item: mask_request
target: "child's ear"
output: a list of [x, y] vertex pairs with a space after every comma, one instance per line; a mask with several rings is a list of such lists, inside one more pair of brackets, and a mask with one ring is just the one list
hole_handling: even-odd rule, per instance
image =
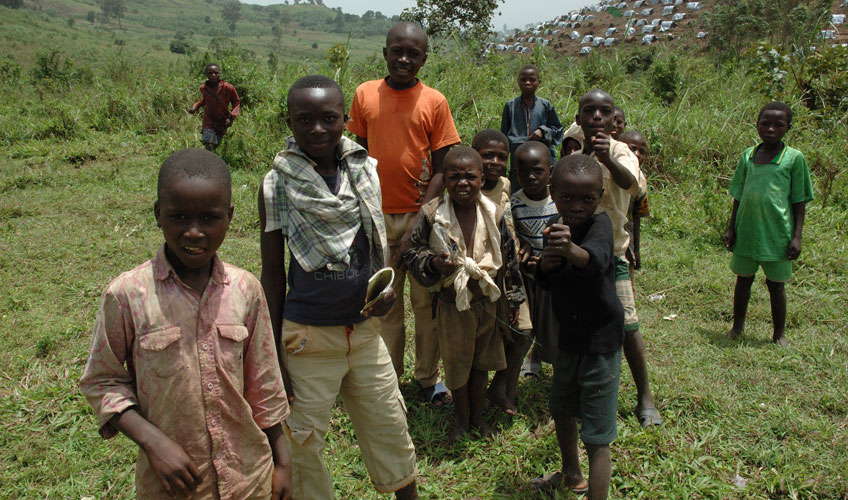
[[160, 210], [160, 206], [158, 198], [154, 203], [154, 215], [157, 223], [157, 227], [161, 227], [159, 220]]
[[232, 203], [231, 202], [228, 208], [228, 222], [231, 222], [232, 219], [234, 214], [234, 204]]

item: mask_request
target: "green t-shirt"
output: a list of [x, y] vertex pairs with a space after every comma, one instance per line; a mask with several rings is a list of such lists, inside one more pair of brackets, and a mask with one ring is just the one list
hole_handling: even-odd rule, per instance
[[793, 203], [813, 201], [813, 192], [808, 165], [802, 153], [784, 144], [782, 150], [767, 164], [754, 164], [754, 158], [759, 145], [746, 150], [739, 162], [728, 192], [739, 202], [735, 225], [736, 241], [732, 250], [736, 254], [749, 257], [759, 261], [778, 261], [787, 260], [787, 250], [794, 228]]

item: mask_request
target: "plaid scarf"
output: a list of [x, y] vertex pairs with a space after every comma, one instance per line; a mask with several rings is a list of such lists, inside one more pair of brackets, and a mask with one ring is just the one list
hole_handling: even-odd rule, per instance
[[363, 228], [369, 241], [372, 268], [376, 270], [385, 265], [386, 237], [379, 183], [376, 171], [376, 160], [369, 157], [366, 150], [351, 140], [343, 136], [337, 147], [337, 156], [339, 160], [339, 190], [335, 195], [329, 191], [326, 182], [315, 170], [315, 163], [301, 151], [293, 137], [288, 137], [287, 148], [276, 155], [272, 169], [265, 177], [263, 188], [266, 211], [266, 232], [281, 229], [287, 240], [293, 256], [305, 271], [309, 272], [324, 268], [335, 271], [345, 271], [350, 265], [349, 250], [359, 229]]

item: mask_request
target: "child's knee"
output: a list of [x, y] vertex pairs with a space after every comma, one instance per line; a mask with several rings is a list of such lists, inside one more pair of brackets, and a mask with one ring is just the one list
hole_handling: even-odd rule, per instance
[[774, 294], [775, 293], [783, 293], [785, 288], [785, 283], [781, 281], [773, 281], [767, 278], [766, 283], [768, 289], [770, 293]]

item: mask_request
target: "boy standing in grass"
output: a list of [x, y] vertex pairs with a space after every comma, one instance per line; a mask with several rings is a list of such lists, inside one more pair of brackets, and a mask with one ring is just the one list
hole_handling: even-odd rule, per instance
[[226, 132], [240, 112], [240, 100], [234, 86], [221, 79], [221, 70], [217, 64], [211, 63], [204, 68], [208, 80], [200, 86], [201, 98], [189, 110], [190, 115], [196, 113], [201, 107], [205, 108], [202, 121], [202, 142], [207, 150], [212, 151], [216, 149]]
[[627, 145], [612, 138], [614, 110], [615, 105], [611, 96], [602, 90], [596, 89], [588, 92], [580, 99], [576, 119], [582, 130], [584, 139], [582, 153], [596, 159], [601, 166], [604, 176], [604, 191], [600, 206], [609, 216], [612, 223], [615, 243], [616, 289], [625, 314], [624, 327], [624, 352], [637, 389], [637, 402], [634, 412], [643, 428], [661, 425], [662, 421], [649, 386], [646, 355], [639, 324], [629, 266], [625, 256], [629, 243], [629, 236], [625, 230], [631, 198], [646, 190], [646, 181], [640, 169], [637, 157], [632, 153]]
[[[536, 278], [542, 287], [550, 290], [554, 312], [560, 325], [557, 357], [554, 368], [550, 407], [562, 456], [562, 470], [533, 480], [530, 484], [536, 488], [555, 488], [564, 484], [576, 493], [588, 492], [589, 500], [607, 499], [611, 475], [610, 445], [617, 435], [616, 421], [623, 328], [623, 311], [616, 292], [613, 231], [609, 216], [603, 212], [595, 214], [604, 191], [602, 170], [597, 162], [584, 155], [572, 155], [561, 160], [554, 169], [551, 181], [552, 195], [559, 214], [552, 217], [545, 232], [547, 236], [540, 262], [536, 267]], [[589, 461], [589, 481], [585, 480], [580, 468], [577, 444], [577, 418], [581, 420], [580, 438], [585, 445]]]
[[[340, 394], [350, 418], [370, 477], [379, 493], [395, 492], [397, 499], [417, 499], [415, 452], [408, 431], [403, 400], [386, 346], [380, 336], [380, 324], [376, 317], [387, 313], [396, 298], [390, 287], [386, 296], [364, 311], [368, 279], [385, 264], [388, 256], [381, 205], [380, 187], [374, 161], [362, 147], [342, 135], [346, 119], [343, 91], [334, 80], [321, 76], [307, 76], [296, 81], [289, 90], [287, 123], [292, 131], [285, 150], [277, 155], [259, 193], [259, 210], [261, 226], [262, 283], [269, 300], [271, 320], [281, 356], [280, 361], [292, 412], [285, 421], [292, 453], [294, 499], [325, 500], [334, 498], [332, 480], [322, 458], [332, 408]], [[289, 252], [288, 271], [283, 267], [287, 242]]]
[[[649, 203], [647, 195], [647, 190], [640, 192], [633, 200], [630, 213], [631, 219], [626, 226], [630, 235], [631, 240], [626, 255], [631, 267], [631, 280], [633, 276], [632, 271], [641, 269], [641, 254], [640, 250], [641, 232], [641, 218], [650, 216]], [[639, 162], [640, 169], [647, 154], [648, 146], [645, 138], [640, 132], [631, 130], [624, 132], [619, 135], [619, 140], [627, 145], [637, 158]]]
[[791, 127], [793, 112], [789, 106], [781, 102], [772, 102], [761, 108], [757, 121], [757, 131], [762, 141], [759, 145], [746, 149], [738, 164], [728, 192], [734, 197], [730, 222], [723, 239], [725, 246], [733, 252], [730, 267], [737, 276], [733, 302], [733, 325], [727, 336], [735, 339], [743, 332], [750, 293], [756, 271], [762, 266], [770, 298], [773, 327], [773, 342], [783, 346], [787, 345], [785, 334], [786, 300], [784, 283], [792, 276], [792, 261], [799, 257], [802, 247], [801, 243], [806, 204], [814, 199], [808, 165], [802, 153], [784, 144], [782, 138]]
[[[504, 347], [507, 366], [502, 370], [497, 371], [486, 394], [490, 401], [509, 415], [514, 415], [518, 412], [515, 403], [517, 385], [522, 359], [526, 352], [532, 326], [530, 319], [530, 312], [525, 301], [520, 306], [517, 321], [514, 325], [510, 323], [510, 307], [505, 292], [498, 301], [497, 314], [499, 320], [496, 328], [504, 338]], [[483, 164], [484, 181], [480, 193], [495, 204], [497, 210], [503, 213], [510, 232], [514, 238], [515, 233], [510, 202], [510, 181], [504, 177], [509, 156], [509, 144], [505, 134], [493, 129], [485, 129], [475, 134], [471, 147], [480, 154]], [[499, 284], [503, 291], [503, 283]]]
[[[389, 30], [383, 52], [389, 74], [386, 78], [365, 82], [358, 87], [354, 96], [347, 128], [378, 162], [377, 168], [382, 188], [383, 204], [389, 249], [391, 256], [398, 256], [402, 253], [401, 242], [408, 241], [409, 233], [415, 224], [420, 206], [444, 192], [443, 161], [449, 147], [460, 142], [447, 101], [443, 95], [417, 79], [416, 75], [427, 59], [428, 39], [426, 32], [414, 23], [399, 23]], [[436, 326], [432, 319], [429, 293], [415, 281], [410, 280], [410, 296], [415, 318], [415, 357], [414, 374], [426, 398], [436, 407], [450, 403], [450, 395], [440, 380], [438, 363], [439, 355], [435, 332]], [[389, 350], [398, 377], [404, 372], [405, 333], [403, 292], [406, 273], [399, 262], [392, 262], [396, 273], [394, 287], [401, 298], [382, 320], [382, 335]]]
[[521, 370], [524, 375], [539, 378], [541, 374], [541, 361], [553, 364], [556, 358], [559, 327], [551, 305], [550, 293], [539, 286], [534, 274], [543, 250], [543, 231], [549, 219], [556, 214], [556, 207], [549, 193], [549, 186], [551, 165], [547, 147], [537, 141], [531, 141], [520, 146], [515, 153], [518, 178], [521, 188], [512, 195], [511, 204], [516, 231], [520, 246], [519, 255], [532, 324], [532, 335], [534, 343]]
[[109, 438], [121, 431], [140, 446], [136, 471], [136, 493], [139, 499], [160, 499], [179, 495], [194, 499], [246, 498], [259, 500], [289, 498], [292, 478], [289, 452], [281, 423], [289, 412], [267, 307], [260, 283], [248, 272], [222, 262], [216, 253], [224, 238], [233, 214], [230, 173], [225, 163], [214, 154], [198, 149], [178, 151], [167, 158], [160, 169], [154, 213], [166, 241], [154, 258], [111, 282], [102, 296], [81, 388], [97, 415], [101, 436]]
[[[487, 371], [506, 369], [502, 338], [496, 331], [497, 302], [504, 292], [510, 304], [510, 322], [516, 321], [518, 307], [524, 299], [514, 242], [503, 213], [487, 198], [479, 194], [483, 179], [482, 160], [474, 148], [458, 147], [451, 150], [445, 157], [445, 172], [446, 194], [427, 203], [421, 209], [422, 214], [411, 236], [411, 247], [402, 256], [413, 276], [422, 285], [437, 290], [435, 314], [438, 325], [438, 343], [445, 369], [446, 384], [452, 390], [456, 414], [456, 422], [448, 440], [451, 444], [472, 427], [485, 437], [493, 433], [482, 417], [486, 395]], [[503, 292], [497, 283], [505, 283]]]
[[510, 182], [514, 188], [518, 185], [514, 165], [515, 161], [514, 152], [522, 144], [528, 141], [537, 141], [542, 142], [549, 147], [552, 161], [556, 156], [556, 145], [561, 144], [563, 128], [552, 104], [547, 100], [534, 95], [541, 82], [538, 67], [529, 63], [521, 68], [518, 75], [518, 85], [522, 95], [510, 100], [504, 106], [501, 123], [501, 131], [508, 137], [510, 144], [510, 154], [513, 154], [509, 175]]

